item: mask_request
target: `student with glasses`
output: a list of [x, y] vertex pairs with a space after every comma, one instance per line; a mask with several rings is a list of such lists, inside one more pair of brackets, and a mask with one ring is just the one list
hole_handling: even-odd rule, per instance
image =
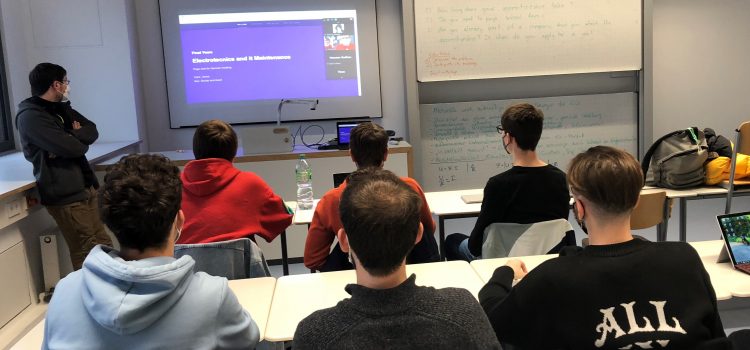
[[469, 237], [460, 233], [449, 235], [446, 239], [446, 255], [449, 260], [462, 260], [471, 261], [481, 257], [484, 232], [487, 227], [494, 223], [512, 223], [527, 224], [558, 219], [567, 219], [569, 211], [569, 194], [564, 173], [554, 166], [543, 162], [536, 153], [536, 148], [541, 137], [544, 117], [542, 111], [526, 102], [507, 107], [501, 118], [501, 124], [496, 127], [497, 132], [501, 134], [501, 142], [506, 153], [510, 154], [514, 163], [512, 168], [489, 179], [484, 189], [484, 195], [480, 213], [476, 223]]

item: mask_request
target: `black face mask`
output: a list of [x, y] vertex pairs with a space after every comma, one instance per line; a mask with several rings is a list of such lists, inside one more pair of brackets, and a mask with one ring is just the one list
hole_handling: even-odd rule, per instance
[[503, 148], [507, 154], [511, 154], [511, 151], [510, 153], [507, 147], [509, 143], [507, 144], [505, 143], [503, 139], [505, 137], [501, 138], [501, 143], [503, 146]]
[[579, 225], [584, 233], [587, 235], [588, 235], [587, 227], [583, 218], [579, 219], [578, 211], [576, 206], [574, 202], [573, 208], [574, 214], [574, 216], [576, 221]]

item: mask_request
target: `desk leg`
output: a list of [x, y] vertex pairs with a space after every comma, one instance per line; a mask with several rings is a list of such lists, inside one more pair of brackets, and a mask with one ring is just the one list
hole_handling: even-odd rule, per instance
[[686, 219], [687, 207], [686, 209], [687, 202], [687, 198], [683, 197], [684, 198], [680, 198], [680, 205], [679, 232], [679, 240], [682, 242], [686, 242]]
[[283, 230], [280, 237], [281, 241], [281, 245], [282, 263], [283, 275], [285, 276], [289, 275], [288, 257], [287, 246], [286, 232], [284, 231]]
[[441, 216], [438, 217], [439, 225], [439, 240], [438, 242], [439, 246], [440, 260], [443, 261], [445, 260], [445, 249], [444, 245], [445, 237], [445, 219]]

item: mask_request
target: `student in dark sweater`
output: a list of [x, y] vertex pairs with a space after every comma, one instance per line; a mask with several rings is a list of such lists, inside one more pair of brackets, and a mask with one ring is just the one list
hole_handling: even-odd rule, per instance
[[[543, 263], [527, 275], [522, 261], [512, 260], [495, 271], [492, 278], [480, 292], [479, 298], [501, 342], [528, 349], [690, 349], [703, 342], [725, 336], [718, 312], [714, 290], [698, 255], [690, 245], [680, 242], [655, 243], [634, 239], [630, 231], [630, 215], [638, 200], [643, 183], [643, 177], [639, 163], [628, 153], [611, 147], [597, 146], [575, 157], [570, 164], [568, 179], [575, 202], [576, 218], [589, 235], [590, 246], [567, 250], [561, 256]], [[513, 278], [522, 280], [512, 288]]]
[[414, 190], [392, 173], [383, 169], [369, 168], [355, 172], [350, 176], [339, 206], [339, 212], [343, 226], [337, 233], [341, 249], [349, 254], [356, 270], [357, 284], [349, 284], [345, 289], [352, 297], [338, 303], [335, 307], [317, 311], [300, 322], [294, 336], [294, 349], [388, 349], [393, 348], [428, 349], [500, 349], [499, 344], [486, 316], [472, 295], [466, 289], [450, 288], [438, 289], [415, 285], [415, 274], [407, 278], [405, 266], [406, 257], [417, 242], [422, 238], [423, 230], [419, 214], [422, 200]]
[[480, 214], [469, 237], [459, 233], [448, 236], [446, 240], [446, 254], [449, 260], [462, 260], [471, 261], [481, 257], [484, 232], [487, 227], [494, 223], [512, 223], [527, 224], [558, 219], [567, 219], [569, 212], [569, 195], [564, 173], [559, 169], [540, 160], [535, 150], [541, 137], [544, 117], [542, 111], [525, 102], [507, 107], [501, 118], [501, 124], [496, 128], [502, 135], [502, 141], [505, 151], [513, 157], [513, 167], [506, 171], [489, 179], [485, 187]]

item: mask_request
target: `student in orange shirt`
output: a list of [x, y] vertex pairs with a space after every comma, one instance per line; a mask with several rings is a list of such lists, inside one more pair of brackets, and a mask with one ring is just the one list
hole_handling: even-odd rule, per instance
[[[321, 198], [316, 208], [307, 236], [304, 253], [304, 265], [311, 269], [321, 271], [334, 271], [354, 268], [337, 243], [333, 250], [330, 250], [337, 232], [343, 227], [338, 211], [341, 196], [347, 184], [346, 180], [340, 186], [329, 191]], [[350, 143], [350, 154], [358, 169], [370, 167], [382, 168], [388, 156], [388, 136], [385, 130], [380, 126], [366, 121], [352, 129]], [[422, 263], [439, 261], [439, 254], [436, 241], [434, 237], [435, 225], [421, 187], [415, 180], [407, 177], [400, 178], [421, 197], [423, 204], [420, 213], [420, 220], [424, 228], [423, 238], [416, 245], [407, 257], [407, 263]]]

